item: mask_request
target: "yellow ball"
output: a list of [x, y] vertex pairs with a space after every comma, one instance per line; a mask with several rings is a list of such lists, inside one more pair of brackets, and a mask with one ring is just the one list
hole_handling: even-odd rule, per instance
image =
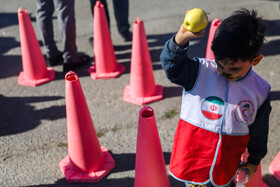
[[190, 10], [189, 10], [186, 15], [184, 21], [184, 25], [185, 29], [195, 33], [198, 32], [199, 32], [204, 29], [205, 29], [208, 23], [208, 17], [205, 11], [199, 8], [195, 8]]

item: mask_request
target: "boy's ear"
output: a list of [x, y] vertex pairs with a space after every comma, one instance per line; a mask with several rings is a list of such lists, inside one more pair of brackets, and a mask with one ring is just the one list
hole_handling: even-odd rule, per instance
[[263, 56], [264, 55], [259, 54], [261, 55], [259, 55], [253, 59], [252, 64], [252, 66], [255, 66], [262, 60]]

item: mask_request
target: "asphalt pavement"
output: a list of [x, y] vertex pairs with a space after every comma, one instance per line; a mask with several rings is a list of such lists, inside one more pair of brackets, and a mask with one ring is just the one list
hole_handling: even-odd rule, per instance
[[[101, 145], [107, 147], [116, 162], [116, 167], [104, 178], [100, 182], [87, 184], [82, 183], [74, 184], [69, 184], [60, 170], [59, 163], [67, 154], [67, 136], [65, 102], [65, 74], [60, 66], [55, 67], [55, 80], [37, 87], [20, 86], [17, 81], [22, 68], [22, 59], [17, 12], [20, 6], [27, 9], [43, 53], [44, 51], [36, 23], [36, 9], [35, 0], [0, 0], [0, 131], [0, 186], [64, 186], [129, 187], [134, 185], [135, 167], [136, 141], [140, 106], [126, 102], [122, 98], [124, 88], [130, 82], [131, 42], [124, 42], [117, 31], [112, 2], [108, 0], [108, 4], [111, 20], [111, 36], [117, 60], [121, 64], [127, 68], [119, 78], [109, 79], [93, 80], [87, 72], [88, 66], [81, 67], [75, 71], [78, 75], [97, 134]], [[161, 67], [159, 57], [165, 42], [177, 32], [183, 20], [186, 10], [196, 7], [204, 9], [209, 15], [209, 22], [216, 18], [223, 19], [229, 16], [231, 12], [242, 7], [256, 10], [266, 21], [267, 32], [265, 44], [262, 51], [264, 57], [261, 63], [253, 69], [271, 84], [272, 111], [270, 117], [270, 125], [268, 147], [268, 153], [262, 161], [262, 169], [263, 181], [270, 186], [279, 187], [280, 183], [269, 173], [268, 168], [273, 159], [280, 150], [279, 138], [280, 130], [279, 122], [280, 100], [280, 83], [279, 79], [280, 71], [279, 63], [280, 59], [280, 12], [278, 6], [279, 1], [237, 0], [233, 1], [221, 0], [174, 0], [157, 0], [153, 1], [145, 0], [130, 0], [129, 20], [132, 28], [133, 23], [138, 16], [144, 23], [148, 43], [153, 67], [155, 82], [163, 86], [164, 96], [162, 100], [149, 104], [154, 110], [158, 129], [167, 169], [169, 164], [174, 135], [179, 117], [182, 89], [168, 81]], [[75, 1], [75, 7], [78, 51], [89, 54], [93, 62], [93, 48], [89, 40], [93, 34], [93, 21], [90, 10], [90, 4], [88, 0]], [[191, 42], [190, 57], [205, 57], [208, 34], [202, 38]], [[60, 51], [62, 46], [61, 39], [57, 23], [57, 17], [55, 13], [53, 17], [55, 38]], [[183, 187], [184, 184], [169, 177], [170, 185], [176, 187]], [[209, 33], [209, 23], [205, 33]]]

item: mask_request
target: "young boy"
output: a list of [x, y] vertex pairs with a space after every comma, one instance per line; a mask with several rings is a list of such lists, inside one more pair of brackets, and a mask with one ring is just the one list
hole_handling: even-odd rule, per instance
[[[183, 87], [181, 114], [174, 140], [169, 169], [172, 176], [190, 186], [236, 186], [232, 181], [238, 168], [248, 168], [251, 176], [255, 173], [260, 162], [267, 152], [267, 144], [269, 115], [271, 110], [270, 101], [270, 85], [253, 71], [251, 67], [257, 65], [263, 57], [259, 52], [263, 44], [265, 28], [262, 19], [258, 17], [255, 11], [243, 9], [235, 12], [221, 23], [217, 29], [212, 44], [212, 50], [216, 60], [199, 58], [189, 59], [187, 52], [190, 39], [203, 37], [204, 31], [193, 33], [186, 30], [182, 24], [176, 35], [167, 41], [161, 55], [162, 66], [167, 76], [170, 81]], [[240, 159], [247, 147], [250, 155], [246, 164], [240, 166]]]

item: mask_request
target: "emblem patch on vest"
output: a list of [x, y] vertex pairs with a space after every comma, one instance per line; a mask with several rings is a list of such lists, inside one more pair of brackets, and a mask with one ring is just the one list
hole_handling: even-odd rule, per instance
[[224, 102], [223, 100], [219, 98], [214, 96], [210, 96], [205, 99], [202, 104], [201, 109], [202, 112], [205, 117], [211, 120], [216, 120], [222, 117], [224, 110]]
[[239, 103], [236, 108], [234, 112], [234, 115], [237, 122], [244, 124], [251, 124], [254, 120], [253, 121], [252, 117], [255, 111], [255, 108], [253, 104], [250, 100], [244, 100], [240, 102]]

